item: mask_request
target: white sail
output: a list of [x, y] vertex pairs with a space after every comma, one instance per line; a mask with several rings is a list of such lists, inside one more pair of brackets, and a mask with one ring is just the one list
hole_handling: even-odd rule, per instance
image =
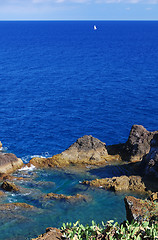
[[94, 26], [94, 30], [97, 30], [97, 28], [95, 24]]

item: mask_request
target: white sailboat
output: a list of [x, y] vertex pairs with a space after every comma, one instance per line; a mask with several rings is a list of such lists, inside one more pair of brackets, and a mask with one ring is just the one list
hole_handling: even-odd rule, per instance
[[97, 30], [97, 28], [95, 24], [94, 26], [94, 30]]

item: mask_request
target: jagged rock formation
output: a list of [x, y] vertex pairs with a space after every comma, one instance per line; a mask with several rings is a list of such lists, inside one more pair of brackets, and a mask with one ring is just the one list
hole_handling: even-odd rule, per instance
[[29, 164], [33, 164], [37, 167], [64, 167], [70, 165], [94, 165], [96, 166], [101, 165], [105, 165], [109, 162], [116, 161], [118, 161], [119, 157], [119, 155], [116, 156], [110, 155], [109, 156], [106, 148], [106, 144], [95, 138], [90, 135], [86, 135], [80, 138], [66, 150], [60, 154], [58, 154], [50, 158], [45, 158], [47, 159], [41, 158], [32, 158]]
[[81, 183], [88, 185], [92, 187], [96, 187], [103, 188], [107, 190], [116, 191], [131, 191], [140, 192], [144, 192], [146, 191], [146, 187], [144, 183], [142, 182], [142, 178], [139, 176], [128, 176], [130, 177], [125, 176], [121, 176], [119, 177], [107, 178], [97, 179], [90, 181], [84, 181]]
[[23, 161], [19, 158], [17, 158], [14, 154], [10, 153], [0, 153], [0, 173], [11, 173], [20, 168], [23, 166]]
[[[81, 166], [90, 165], [98, 166], [102, 165], [106, 165], [113, 162], [127, 161], [128, 162], [140, 162], [143, 158], [146, 155], [150, 152], [152, 139], [157, 135], [158, 135], [158, 131], [152, 132], [146, 130], [143, 126], [139, 125], [133, 125], [130, 132], [128, 139], [126, 143], [118, 144], [116, 145], [106, 146], [106, 144], [95, 138], [90, 135], [86, 135], [80, 138], [73, 144], [67, 149], [61, 153], [53, 156], [54, 157], [44, 159], [44, 158], [32, 158], [29, 164], [33, 164], [37, 167], [65, 167], [71, 165], [83, 165]], [[157, 162], [157, 158], [157, 154], [155, 154], [155, 162]], [[151, 171], [155, 170], [155, 166], [154, 168], [150, 168]], [[149, 165], [154, 164], [151, 160]], [[156, 173], [157, 171], [157, 163], [156, 164]]]
[[114, 145], [107, 147], [109, 154], [120, 154], [121, 157], [123, 161], [137, 162], [142, 160], [144, 155], [146, 155], [150, 150], [150, 143], [156, 133], [158, 133], [158, 131], [152, 132], [146, 130], [143, 126], [139, 125], [133, 125], [130, 132], [129, 137], [126, 143]]
[[157, 221], [158, 219], [158, 203], [147, 200], [138, 199], [132, 196], [128, 196], [124, 199], [126, 210], [126, 216], [128, 221], [131, 222], [132, 220], [137, 221], [138, 221], [149, 220], [147, 221], [153, 220]]
[[129, 137], [125, 145], [125, 150], [127, 153], [128, 159], [132, 162], [134, 162], [142, 160], [143, 156], [149, 152], [150, 150], [150, 142], [153, 137], [155, 133], [156, 132], [150, 132], [146, 130], [143, 126], [139, 125], [133, 125], [131, 130], [130, 133]]

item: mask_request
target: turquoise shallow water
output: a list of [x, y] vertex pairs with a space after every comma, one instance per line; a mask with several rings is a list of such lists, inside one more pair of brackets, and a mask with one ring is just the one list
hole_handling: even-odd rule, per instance
[[[117, 193], [106, 191], [103, 189], [93, 189], [81, 184], [80, 181], [87, 179], [94, 179], [97, 177], [101, 177], [113, 174], [120, 175], [123, 173], [130, 173], [122, 166], [117, 167], [115, 166], [108, 167], [101, 169], [103, 168], [79, 172], [69, 170], [65, 171], [59, 170], [38, 170], [34, 169], [33, 171], [19, 171], [13, 175], [26, 178], [23, 180], [18, 180], [14, 181], [20, 188], [20, 193], [7, 193], [7, 197], [2, 198], [3, 203], [23, 202], [34, 206], [36, 208], [29, 210], [31, 209], [19, 210], [18, 208], [14, 211], [1, 211], [0, 228], [0, 239], [15, 240], [20, 239], [18, 240], [30, 239], [45, 231], [48, 226], [61, 227], [63, 222], [75, 222], [79, 219], [82, 224], [90, 224], [93, 219], [98, 223], [112, 219], [121, 222], [127, 217], [125, 216], [124, 197], [127, 193]], [[72, 203], [54, 200], [44, 200], [43, 195], [50, 192], [57, 193], [59, 194], [74, 195], [78, 193], [88, 196], [88, 201], [84, 201]]]

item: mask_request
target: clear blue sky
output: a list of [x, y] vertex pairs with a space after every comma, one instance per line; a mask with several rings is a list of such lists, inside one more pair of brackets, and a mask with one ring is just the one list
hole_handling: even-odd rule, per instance
[[158, 0], [0, 0], [0, 20], [158, 20]]

